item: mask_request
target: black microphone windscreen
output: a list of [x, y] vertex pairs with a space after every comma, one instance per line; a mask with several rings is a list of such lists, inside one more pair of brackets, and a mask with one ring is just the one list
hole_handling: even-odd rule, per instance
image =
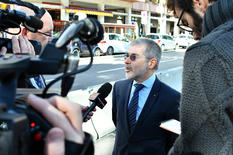
[[108, 83], [106, 83], [99, 88], [97, 92], [97, 93], [101, 94], [98, 96], [102, 99], [106, 98], [108, 96], [112, 89], [112, 85], [111, 84], [107, 82]]
[[84, 24], [84, 23], [85, 22], [81, 21], [78, 23], [73, 23], [68, 26], [62, 33], [59, 37], [55, 45], [57, 49], [58, 48], [61, 48], [67, 45], [77, 34], [80, 30], [81, 29], [83, 28]]
[[89, 43], [92, 45], [94, 45], [100, 42], [103, 38], [104, 31], [103, 27], [98, 20], [94, 18], [90, 18], [91, 21], [96, 25], [96, 29], [98, 29], [97, 32], [97, 33], [96, 37], [92, 39]]
[[30, 20], [27, 20], [26, 22], [27, 26], [37, 29], [42, 29], [43, 25], [43, 22], [38, 18], [34, 16], [30, 16]]

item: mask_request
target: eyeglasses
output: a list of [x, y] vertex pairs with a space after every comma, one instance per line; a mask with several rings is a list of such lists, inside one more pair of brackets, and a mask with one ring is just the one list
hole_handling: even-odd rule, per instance
[[129, 57], [131, 61], [135, 61], [137, 56], [136, 54], [131, 54], [130, 56], [127, 52], [124, 56], [125, 61], [128, 57]]
[[48, 37], [52, 37], [53, 35], [50, 33], [45, 33], [38, 31], [36, 32], [44, 35]]
[[191, 27], [190, 28], [188, 24], [184, 23], [183, 23], [181, 19], [183, 15], [185, 10], [183, 9], [180, 16], [178, 20], [177, 26], [181, 29], [189, 32], [193, 32], [193, 30]]
[[130, 55], [129, 55], [127, 52], [124, 56], [125, 61], [129, 56], [129, 58], [131, 61], [135, 61], [137, 57], [141, 57], [139, 55], [135, 54], [134, 53]]

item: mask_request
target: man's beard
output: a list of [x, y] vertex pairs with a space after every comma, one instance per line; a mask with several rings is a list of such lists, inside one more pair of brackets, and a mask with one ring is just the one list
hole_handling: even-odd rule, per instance
[[127, 68], [131, 71], [130, 73], [126, 73], [126, 77], [129, 79], [132, 79], [136, 81], [143, 79], [149, 71], [147, 70], [149, 70], [147, 65], [145, 63], [143, 67], [141, 65], [141, 68], [133, 69], [131, 65], [127, 65]]

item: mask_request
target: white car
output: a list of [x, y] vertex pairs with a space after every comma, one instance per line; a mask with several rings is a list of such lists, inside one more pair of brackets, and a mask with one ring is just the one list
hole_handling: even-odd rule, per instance
[[195, 43], [196, 43], [196, 42], [193, 37], [192, 35], [186, 34], [180, 34], [176, 39], [176, 43], [178, 47], [182, 48], [186, 48]]
[[124, 53], [128, 51], [130, 42], [127, 38], [121, 35], [112, 33], [105, 33], [104, 35], [104, 39], [99, 42], [98, 45], [98, 46], [104, 54], [111, 55], [117, 53]]
[[170, 49], [176, 49], [176, 42], [173, 38], [172, 36], [166, 34], [162, 34], [153, 33], [146, 35], [146, 38], [149, 38], [153, 40], [160, 46], [162, 51]]

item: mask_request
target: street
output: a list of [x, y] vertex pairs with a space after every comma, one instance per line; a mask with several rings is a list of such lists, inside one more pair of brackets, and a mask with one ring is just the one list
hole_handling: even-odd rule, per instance
[[[90, 87], [102, 84], [106, 82], [108, 82], [120, 80], [125, 78], [125, 71], [124, 56], [125, 55], [121, 54], [120, 55], [106, 56], [94, 57], [94, 61], [92, 67], [88, 70], [82, 73], [76, 75], [75, 80], [74, 82], [71, 90], [77, 90], [82, 89], [84, 90]], [[159, 67], [158, 72], [167, 70], [172, 68], [181, 67], [183, 63], [184, 49], [179, 49], [175, 51], [165, 51], [163, 52]], [[90, 58], [88, 57], [81, 57], [80, 60], [78, 68], [83, 68], [85, 65], [89, 63]], [[59, 75], [46, 75], [45, 78], [46, 79], [46, 83], [50, 82]], [[60, 88], [60, 84], [61, 82], [59, 81], [52, 86], [52, 88]]]

